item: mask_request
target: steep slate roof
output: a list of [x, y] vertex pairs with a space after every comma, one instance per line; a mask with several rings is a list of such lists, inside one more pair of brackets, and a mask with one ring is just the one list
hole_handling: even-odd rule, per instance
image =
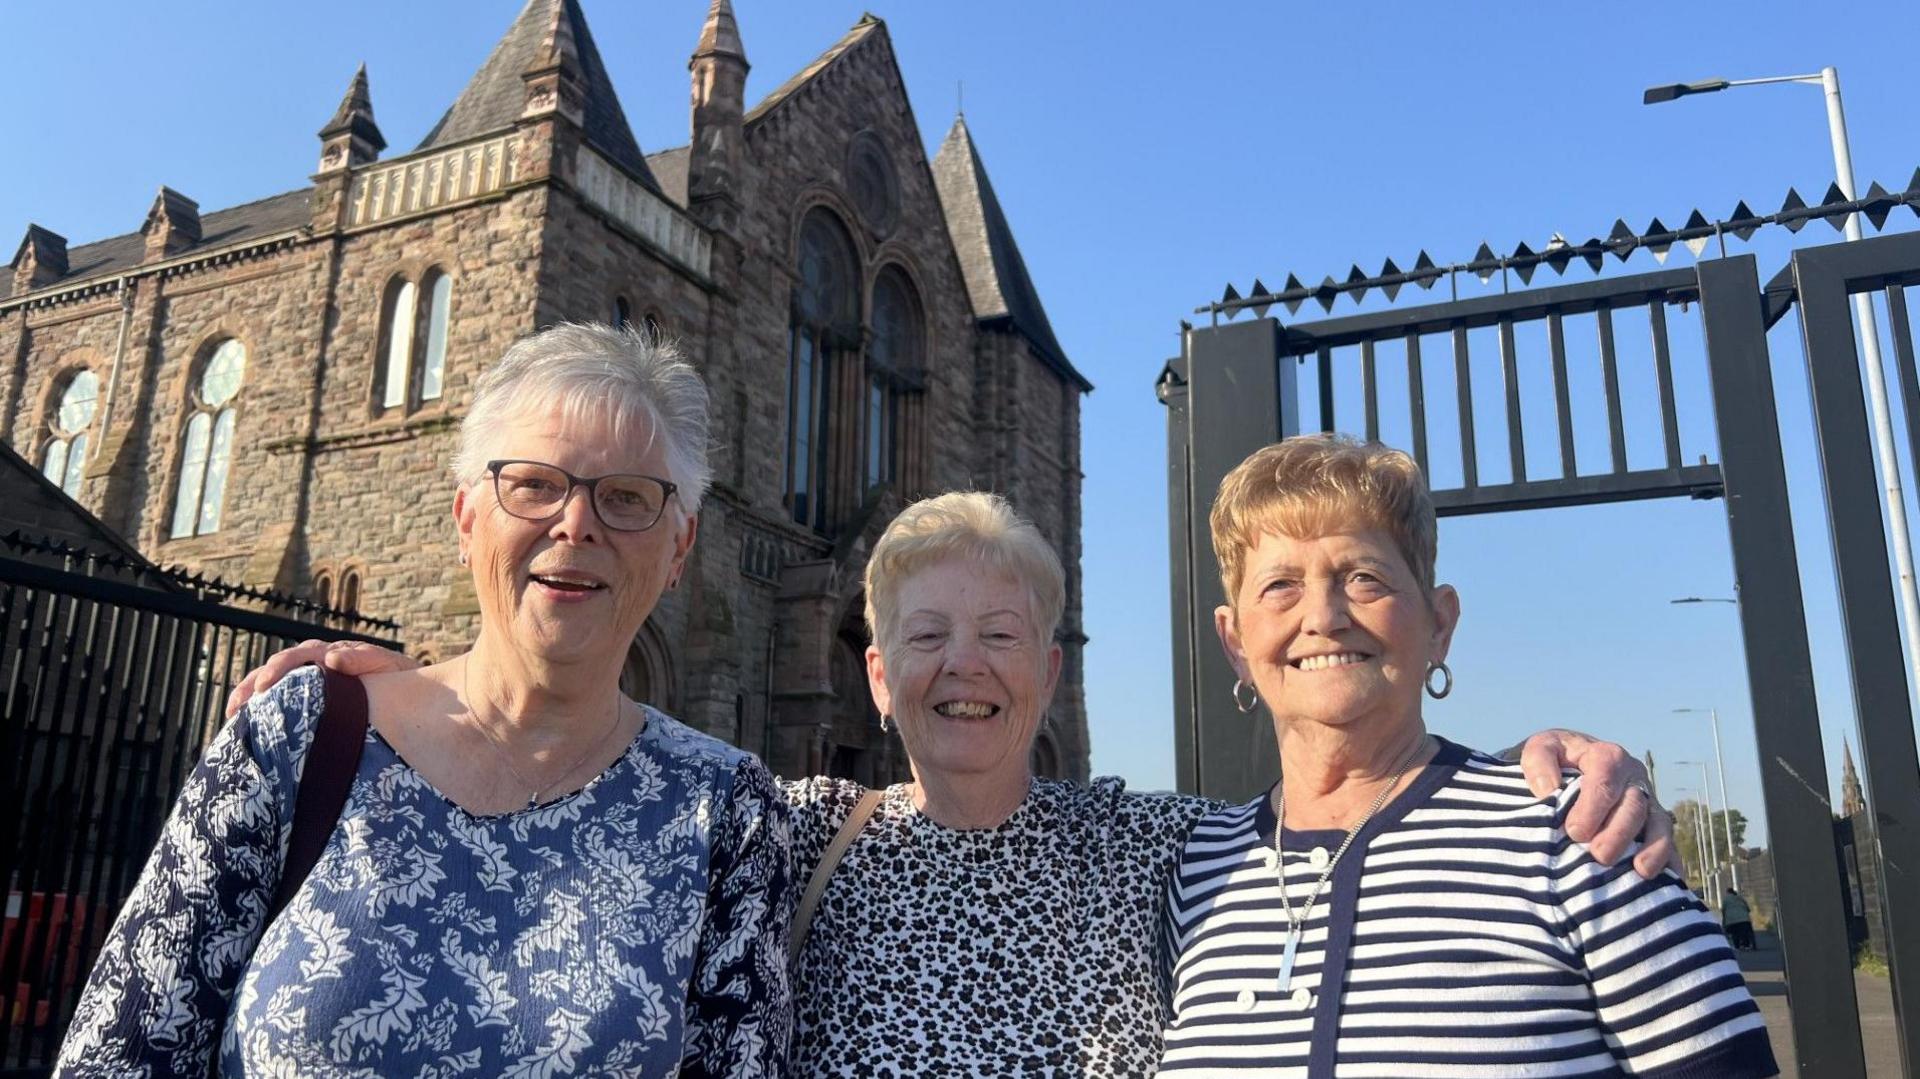
[[[312, 217], [311, 201], [312, 189], [308, 187], [201, 216], [201, 240], [174, 257], [182, 257], [201, 250], [230, 246], [252, 239], [308, 225]], [[138, 267], [145, 258], [145, 236], [137, 231], [69, 249], [69, 273], [57, 283], [62, 286], [93, 278], [107, 276]], [[0, 274], [0, 301], [11, 297], [12, 280], [9, 274]]]
[[584, 86], [584, 134], [590, 145], [655, 190], [659, 188], [632, 133], [577, 0], [530, 0], [461, 94], [416, 149], [421, 150], [458, 143], [511, 128], [524, 110], [527, 95], [522, 75], [541, 56], [548, 31], [557, 16], [570, 25]]
[[962, 115], [956, 119], [934, 160], [932, 170], [953, 243], [977, 317], [984, 321], [1004, 319], [1028, 339], [1055, 370], [1089, 392], [1093, 386], [1072, 365], [1058, 342]]
[[745, 126], [751, 126], [794, 95], [818, 74], [841, 56], [876, 32], [884, 24], [872, 14], [864, 14], [860, 20], [840, 39], [806, 67], [791, 77], [745, 114]]
[[648, 154], [646, 160], [661, 191], [671, 202], [684, 208], [687, 204], [690, 146], [681, 146]]
[[[42, 539], [116, 555], [139, 566], [153, 565], [133, 545], [74, 500], [5, 442], [0, 440], [0, 498], [10, 509], [7, 531], [17, 531], [29, 539]], [[7, 551], [6, 556], [60, 568], [62, 560], [55, 556]], [[103, 568], [96, 576], [125, 579], [123, 573]], [[177, 587], [164, 583], [159, 586], [164, 590], [177, 591]]]

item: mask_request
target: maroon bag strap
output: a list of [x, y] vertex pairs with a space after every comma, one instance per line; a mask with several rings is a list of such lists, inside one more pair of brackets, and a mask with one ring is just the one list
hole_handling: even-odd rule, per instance
[[298, 785], [290, 837], [279, 885], [268, 912], [269, 923], [287, 904], [312, 871], [338, 821], [358, 769], [369, 723], [367, 697], [360, 679], [322, 668], [324, 703]]

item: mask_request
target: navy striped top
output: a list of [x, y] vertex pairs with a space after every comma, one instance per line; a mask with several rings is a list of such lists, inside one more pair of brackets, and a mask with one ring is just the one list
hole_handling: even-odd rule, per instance
[[[1764, 1025], [1717, 923], [1698, 899], [1671, 872], [1649, 883], [1626, 861], [1603, 867], [1563, 832], [1578, 781], [1545, 800], [1532, 796], [1518, 767], [1438, 738], [1439, 752], [1410, 785], [1371, 820], [1337, 864], [1299, 942], [1288, 993], [1278, 991], [1286, 930], [1274, 853], [1274, 814], [1268, 798], [1209, 814], [1195, 827], [1169, 885], [1167, 941], [1173, 960], [1173, 1016], [1164, 1042], [1162, 1075], [1326, 1078], [1333, 1076], [1771, 1077], [1777, 1071]], [[1287, 893], [1297, 916], [1344, 832], [1286, 831]]]

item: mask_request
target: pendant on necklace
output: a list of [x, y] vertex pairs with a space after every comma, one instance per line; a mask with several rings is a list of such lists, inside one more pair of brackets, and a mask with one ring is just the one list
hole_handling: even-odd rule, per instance
[[1279, 994], [1285, 995], [1289, 993], [1291, 988], [1291, 978], [1302, 929], [1296, 926], [1290, 926], [1287, 935], [1282, 959], [1277, 981]]

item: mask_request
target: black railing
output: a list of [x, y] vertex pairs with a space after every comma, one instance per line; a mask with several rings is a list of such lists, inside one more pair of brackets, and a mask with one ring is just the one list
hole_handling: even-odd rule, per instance
[[[226, 606], [192, 592], [212, 586], [205, 580], [160, 589], [0, 556], [0, 789], [7, 792], [9, 811], [0, 821], [0, 878], [6, 901], [4, 929], [0, 929], [0, 1073], [33, 1071], [50, 1063], [96, 953], [119, 907], [129, 893], [169, 809], [198, 755], [220, 723], [224, 698], [237, 678], [273, 651], [305, 638], [389, 641], [337, 628], [349, 615], [308, 605], [328, 625]], [[94, 561], [115, 560], [137, 579], [159, 571], [110, 555], [66, 549]], [[7, 546], [19, 551], [35, 545], [15, 537]]]
[[[1282, 363], [1296, 359], [1301, 369], [1281, 375], [1294, 383], [1297, 414], [1282, 416], [1282, 429], [1347, 430], [1407, 446], [1428, 477], [1442, 516], [1587, 502], [1717, 494], [1719, 471], [1704, 459], [1685, 460], [1683, 440], [1711, 448], [1713, 432], [1703, 425], [1682, 431], [1668, 309], [1698, 302], [1696, 271], [1677, 269], [1423, 307], [1397, 309], [1285, 326], [1279, 344]], [[1658, 407], [1657, 429], [1629, 427], [1622, 401], [1623, 374], [1652, 376], [1649, 388]], [[1593, 434], [1582, 459], [1575, 426]], [[1590, 393], [1575, 389], [1584, 375], [1593, 383]], [[1475, 334], [1489, 331], [1477, 348]]]
[[[1269, 786], [1279, 767], [1269, 722], [1227, 706], [1236, 674], [1212, 642], [1219, 583], [1206, 509], [1223, 476], [1253, 449], [1302, 430], [1348, 430], [1409, 448], [1426, 471], [1441, 516], [1650, 498], [1724, 496], [1772, 856], [1798, 1072], [1802, 1076], [1920, 1075], [1920, 872], [1920, 770], [1856, 337], [1855, 295], [1882, 295], [1912, 457], [1902, 469], [1920, 468], [1920, 374], [1906, 290], [1920, 286], [1920, 232], [1800, 249], [1763, 288], [1751, 254], [1702, 261], [1693, 267], [1284, 325], [1264, 312], [1387, 286], [1356, 273], [1351, 285], [1234, 295], [1208, 307], [1217, 323], [1187, 332], [1156, 387], [1168, 409], [1169, 509], [1177, 773], [1182, 789], [1240, 801]], [[1796, 311], [1806, 371], [1868, 796], [1871, 836], [1856, 844], [1889, 962], [1898, 1064], [1863, 1042], [1851, 958], [1852, 927], [1830, 821], [1824, 754], [1776, 400], [1769, 330]], [[1920, 210], [1920, 178], [1900, 197], [1875, 188], [1863, 201], [1830, 196], [1817, 212], [1788, 207], [1768, 221], [1737, 213], [1735, 225], [1785, 224], [1865, 212], [1877, 229], [1896, 202]], [[1659, 231], [1579, 246], [1582, 259], [1691, 238]], [[1691, 308], [1699, 337], [1669, 330]], [[1482, 254], [1479, 269], [1510, 268]], [[1423, 257], [1422, 282], [1439, 272]]]
[[213, 602], [247, 602], [260, 604], [268, 610], [291, 612], [293, 617], [316, 619], [353, 630], [397, 632], [399, 623], [335, 608], [302, 596], [232, 582], [177, 566], [162, 566], [15, 530], [0, 537], [0, 545], [19, 554], [58, 558], [65, 568], [92, 577], [104, 570], [138, 583], [188, 593]]

